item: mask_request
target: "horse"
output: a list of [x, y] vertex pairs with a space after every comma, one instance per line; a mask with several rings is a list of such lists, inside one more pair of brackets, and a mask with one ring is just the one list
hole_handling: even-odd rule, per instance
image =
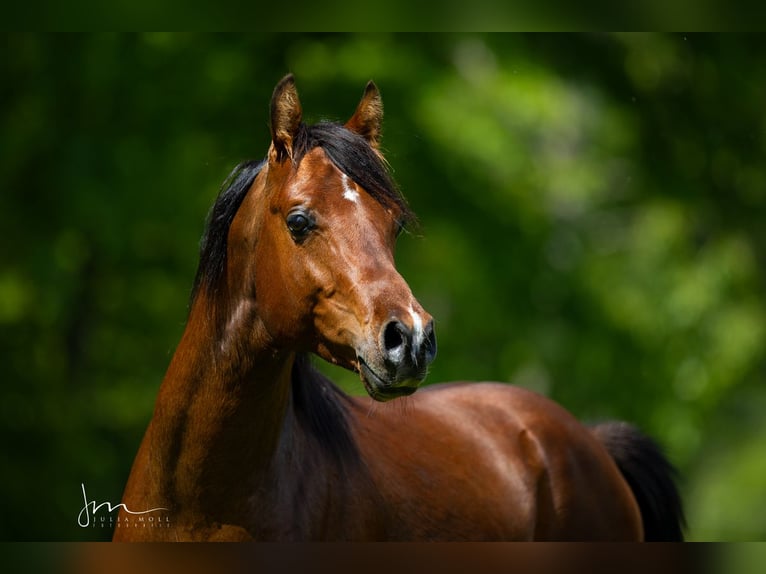
[[[289, 541], [683, 540], [683, 511], [673, 468], [655, 442], [627, 423], [614, 422], [588, 427], [549, 398], [513, 385], [487, 382], [456, 382], [419, 388], [437, 351], [433, 317], [424, 310], [394, 266], [396, 237], [415, 217], [395, 183], [380, 148], [383, 108], [379, 89], [371, 81], [347, 123], [325, 122], [306, 125], [292, 74], [277, 83], [270, 104], [271, 142], [265, 160], [241, 163], [227, 179], [208, 216], [185, 329], [159, 390], [155, 407], [125, 487], [113, 540]], [[312, 365], [311, 354], [358, 373], [369, 397], [348, 396]], [[165, 512], [163, 528], [137, 527], [137, 513]], [[370, 408], [378, 402], [403, 401], [405, 408]]]

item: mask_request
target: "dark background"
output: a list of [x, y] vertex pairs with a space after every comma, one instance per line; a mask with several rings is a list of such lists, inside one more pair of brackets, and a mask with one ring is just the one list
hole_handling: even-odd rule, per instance
[[[118, 502], [169, 358], [182, 332], [204, 219], [222, 181], [237, 161], [264, 156], [268, 145], [268, 103], [274, 84], [288, 71], [295, 73], [306, 119], [347, 119], [371, 77], [380, 86], [386, 108], [384, 148], [398, 182], [422, 221], [419, 230], [400, 239], [397, 264], [423, 305], [436, 317], [440, 351], [428, 380], [485, 379], [508, 381], [544, 392], [586, 421], [616, 418], [633, 421], [661, 442], [682, 473], [692, 540], [766, 539], [766, 398], [764, 350], [766, 339], [766, 153], [766, 39], [747, 35], [295, 35], [2, 35], [0, 55], [0, 373], [0, 538], [8, 540], [107, 540], [109, 531], [77, 527], [84, 482], [91, 500]], [[363, 393], [355, 375], [327, 368], [348, 392]]]

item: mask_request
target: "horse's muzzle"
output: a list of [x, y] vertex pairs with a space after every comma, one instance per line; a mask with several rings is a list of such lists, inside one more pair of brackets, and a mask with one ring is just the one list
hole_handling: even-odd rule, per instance
[[410, 328], [399, 319], [391, 319], [380, 331], [380, 346], [382, 357], [382, 365], [370, 365], [363, 358], [359, 358], [359, 369], [367, 391], [374, 399], [383, 401], [411, 394], [415, 391], [427, 375], [428, 367], [436, 356], [437, 344], [432, 320], [423, 328], [417, 324]]
[[397, 319], [392, 319], [382, 328], [380, 338], [385, 366], [388, 373], [394, 380], [416, 379], [421, 380], [425, 377], [428, 367], [435, 357], [437, 348], [435, 334], [432, 320], [423, 328], [420, 324], [416, 324], [411, 327]]

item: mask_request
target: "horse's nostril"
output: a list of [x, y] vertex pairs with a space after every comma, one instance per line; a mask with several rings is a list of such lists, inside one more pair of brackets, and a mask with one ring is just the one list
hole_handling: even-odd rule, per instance
[[432, 325], [429, 325], [427, 336], [425, 343], [424, 342], [427, 361], [430, 362], [435, 358], [437, 350], [437, 345], [435, 332]]
[[392, 321], [385, 327], [383, 341], [385, 350], [390, 352], [400, 347], [405, 343], [403, 335], [403, 325], [398, 321]]

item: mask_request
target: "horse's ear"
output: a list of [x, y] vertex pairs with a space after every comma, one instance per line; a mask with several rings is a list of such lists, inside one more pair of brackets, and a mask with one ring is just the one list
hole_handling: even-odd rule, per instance
[[271, 102], [271, 132], [274, 157], [272, 158], [270, 152], [270, 158], [279, 162], [283, 161], [286, 157], [292, 158], [293, 150], [293, 141], [301, 121], [302, 111], [293, 75], [288, 73], [275, 87]]
[[373, 148], [378, 148], [381, 132], [383, 113], [383, 105], [379, 90], [372, 80], [367, 85], [364, 94], [353, 115], [344, 126], [351, 131], [363, 136]]

